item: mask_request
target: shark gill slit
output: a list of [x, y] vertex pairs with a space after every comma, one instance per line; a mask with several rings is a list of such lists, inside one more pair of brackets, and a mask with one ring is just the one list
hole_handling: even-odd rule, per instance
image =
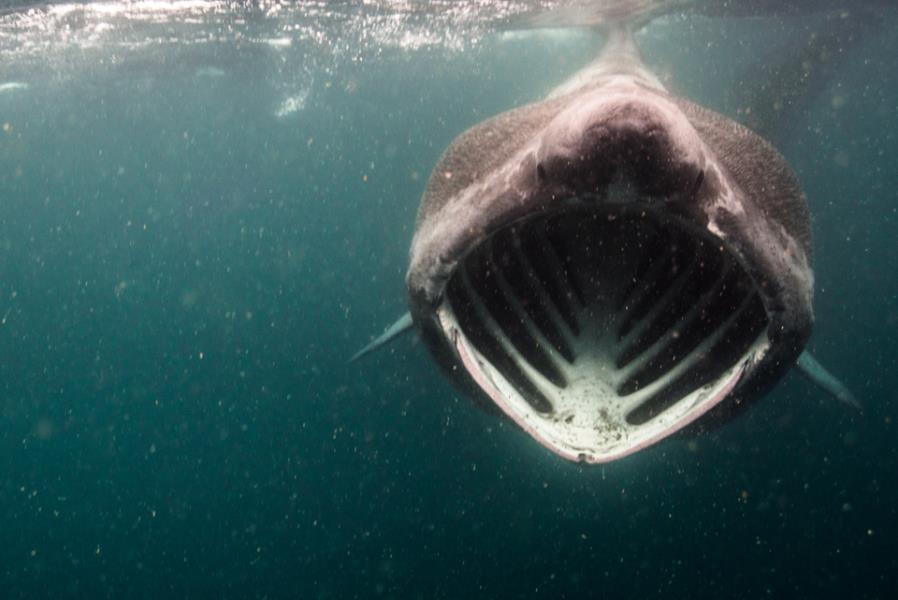
[[696, 390], [714, 383], [747, 354], [769, 323], [754, 282], [726, 247], [708, 232], [696, 230], [677, 217], [637, 208], [578, 207], [540, 215], [499, 230], [467, 254], [447, 286], [446, 296], [461, 330], [472, 345], [539, 415], [550, 416], [555, 412], [555, 394], [571, 385], [573, 367], [593, 364], [594, 377], [619, 400], [641, 392], [645, 397], [624, 415], [631, 427], [647, 423]]

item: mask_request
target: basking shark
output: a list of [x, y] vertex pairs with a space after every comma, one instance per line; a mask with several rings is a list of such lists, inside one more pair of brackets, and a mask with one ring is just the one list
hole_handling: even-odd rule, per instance
[[794, 366], [843, 402], [857, 405], [853, 395], [804, 350], [813, 326], [813, 281], [811, 230], [807, 201], [790, 166], [771, 144], [737, 122], [671, 93], [643, 63], [633, 35], [638, 19], [606, 22], [607, 40], [597, 59], [538, 102], [510, 110], [468, 129], [451, 144], [433, 170], [419, 209], [406, 280], [410, 312], [353, 358], [359, 358], [413, 328], [448, 378], [488, 409], [497, 409], [546, 448], [573, 462], [602, 463], [622, 458], [682, 430], [699, 430], [733, 417], [768, 391]]

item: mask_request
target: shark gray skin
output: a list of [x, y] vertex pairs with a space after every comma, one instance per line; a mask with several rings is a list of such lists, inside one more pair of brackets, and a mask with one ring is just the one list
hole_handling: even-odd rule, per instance
[[465, 132], [450, 146], [434, 170], [420, 205], [407, 279], [411, 319], [434, 358], [452, 380], [487, 405], [493, 404], [538, 441], [563, 458], [590, 463], [607, 462], [631, 454], [703, 419], [723, 419], [767, 392], [798, 359], [811, 332], [813, 280], [809, 215], [804, 195], [786, 161], [763, 139], [729, 119], [669, 93], [643, 65], [627, 27], [614, 28], [600, 58], [542, 101], [506, 112]]

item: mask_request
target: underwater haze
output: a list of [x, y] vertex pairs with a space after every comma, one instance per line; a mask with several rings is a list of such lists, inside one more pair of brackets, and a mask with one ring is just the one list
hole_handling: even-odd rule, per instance
[[[898, 13], [885, 3], [796, 2], [796, 11], [705, 11], [663, 16], [638, 33], [644, 59], [675, 92], [764, 131], [795, 169], [808, 196], [815, 238], [816, 322], [810, 348], [862, 400], [862, 413], [831, 400], [794, 373], [740, 419], [709, 434], [672, 439], [606, 466], [580, 466], [551, 455], [510, 423], [482, 411], [443, 378], [422, 345], [409, 338], [355, 364], [346, 360], [406, 310], [404, 279], [417, 206], [431, 169], [453, 137], [493, 114], [539, 99], [596, 55], [603, 35], [586, 27], [540, 28], [532, 17], [560, 2], [355, 2], [237, 3], [187, 0], [176, 2], [8, 5], [0, 19], [0, 598], [821, 598], [886, 599], [898, 597], [898, 168]], [[779, 99], [769, 116], [745, 108], [767, 92]]]

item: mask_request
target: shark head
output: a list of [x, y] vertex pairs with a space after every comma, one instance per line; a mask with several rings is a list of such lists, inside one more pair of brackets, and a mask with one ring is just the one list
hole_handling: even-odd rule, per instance
[[785, 161], [767, 142], [729, 119], [666, 92], [655, 79], [628, 66], [620, 71], [607, 59], [543, 101], [507, 112], [472, 128], [453, 143], [436, 166], [422, 200], [410, 254], [407, 284], [411, 316], [427, 347], [448, 376], [488, 407], [496, 407], [537, 441], [564, 458], [591, 463], [609, 462], [640, 450], [680, 430], [728, 417], [769, 389], [796, 360], [808, 339], [812, 322], [812, 275], [809, 221], [805, 198]]

